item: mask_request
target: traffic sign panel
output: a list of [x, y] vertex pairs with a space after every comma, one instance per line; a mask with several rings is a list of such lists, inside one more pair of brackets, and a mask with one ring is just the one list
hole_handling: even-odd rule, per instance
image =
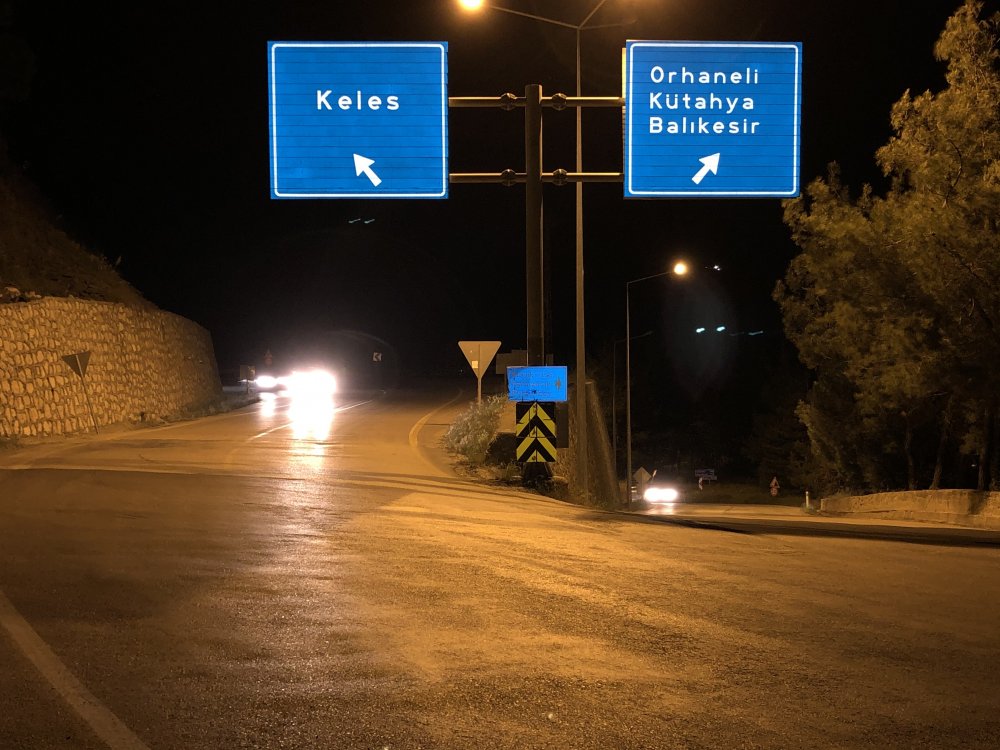
[[515, 406], [516, 427], [515, 431], [517, 442], [515, 452], [517, 461], [521, 463], [548, 463], [558, 460], [557, 445], [557, 427], [555, 417], [555, 404], [540, 402], [517, 402]]
[[481, 378], [488, 368], [501, 344], [501, 341], [459, 341], [458, 345], [469, 363], [471, 368], [478, 378]]
[[86, 373], [91, 355], [90, 350], [70, 355], [64, 355], [62, 358], [67, 365], [79, 376], [83, 378]]
[[268, 42], [271, 198], [447, 198], [448, 190], [447, 114], [447, 42]]
[[544, 367], [507, 367], [508, 399], [514, 401], [567, 401], [567, 368], [563, 366], [552, 366]]
[[799, 194], [802, 43], [628, 41], [626, 45], [626, 101], [624, 185], [625, 197], [794, 197]]

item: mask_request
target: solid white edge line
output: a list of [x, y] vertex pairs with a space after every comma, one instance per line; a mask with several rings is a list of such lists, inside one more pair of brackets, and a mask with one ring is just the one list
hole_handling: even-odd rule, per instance
[[120, 720], [95, 697], [63, 663], [16, 609], [6, 596], [0, 590], [0, 623], [10, 635], [16, 645], [37, 670], [65, 701], [112, 750], [149, 750], [147, 746]]

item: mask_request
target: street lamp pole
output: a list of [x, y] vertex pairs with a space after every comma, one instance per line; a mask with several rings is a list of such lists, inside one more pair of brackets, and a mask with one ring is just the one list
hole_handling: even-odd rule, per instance
[[630, 287], [633, 282], [629, 280], [626, 284], [626, 315], [625, 338], [625, 351], [626, 365], [625, 369], [626, 385], [626, 507], [631, 508], [632, 455], [631, 392], [631, 372], [630, 341], [631, 337], [630, 328]]
[[679, 262], [670, 270], [646, 276], [626, 282], [626, 315], [625, 319], [626, 327], [625, 335], [626, 383], [626, 506], [631, 508], [632, 456], [632, 430], [630, 348], [631, 337], [630, 330], [630, 289], [631, 285], [644, 281], [671, 275], [684, 275], [687, 271], [687, 267]]
[[[612, 396], [612, 448], [615, 471], [617, 478], [618, 436], [617, 395], [617, 346], [625, 342], [625, 339], [616, 339], [613, 343], [613, 373]], [[643, 333], [630, 338], [634, 340], [650, 336], [654, 331], [648, 330]]]

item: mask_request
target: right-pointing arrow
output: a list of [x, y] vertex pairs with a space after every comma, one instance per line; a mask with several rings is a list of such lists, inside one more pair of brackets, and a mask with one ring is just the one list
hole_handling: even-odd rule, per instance
[[714, 176], [717, 172], [721, 153], [716, 153], [698, 159], [703, 165], [699, 171], [691, 179], [696, 185], [700, 183], [710, 170]]

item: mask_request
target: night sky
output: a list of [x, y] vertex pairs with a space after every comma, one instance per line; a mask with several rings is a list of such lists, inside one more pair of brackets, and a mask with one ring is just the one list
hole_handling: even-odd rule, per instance
[[[458, 339], [501, 339], [508, 350], [525, 344], [523, 186], [452, 185], [449, 200], [269, 200], [266, 41], [448, 41], [450, 96], [492, 96], [540, 82], [546, 94], [574, 92], [573, 32], [490, 10], [471, 18], [449, 0], [322, 2], [89, 3], [15, 0], [13, 32], [29, 42], [38, 65], [30, 99], [17, 110], [7, 130], [12, 154], [49, 198], [69, 234], [107, 257], [150, 301], [205, 325], [214, 337], [220, 368], [226, 370], [319, 332], [350, 329], [377, 336], [395, 349], [405, 372], [456, 371], [462, 364]], [[583, 93], [610, 96], [620, 94], [620, 51], [626, 39], [803, 42], [802, 185], [825, 173], [827, 162], [840, 161], [847, 184], [882, 183], [872, 153], [890, 137], [889, 109], [907, 87], [917, 92], [943, 86], [943, 67], [932, 58], [932, 46], [959, 0], [837, 0], [610, 0], [593, 23], [628, 22], [625, 27], [584, 31]], [[585, 188], [588, 352], [601, 359], [624, 334], [624, 282], [660, 271], [676, 256], [687, 257], [698, 272], [683, 285], [662, 279], [634, 287], [633, 333], [653, 332], [638, 349], [660, 349], [652, 361], [698, 360], [681, 379], [695, 386], [707, 377], [741, 377], [732, 358], [682, 356], [697, 349], [692, 324], [726, 324], [741, 347], [758, 346], [770, 356], [781, 348], [780, 320], [770, 294], [795, 251], [782, 222], [780, 200], [623, 200], [620, 185], [589, 185]], [[573, 187], [545, 187], [546, 255], [551, 319], [548, 347], [558, 362], [573, 365], [574, 243]], [[492, 109], [450, 111], [450, 171], [523, 171], [523, 114]], [[621, 114], [613, 109], [584, 112], [584, 170], [621, 171]], [[544, 169], [573, 168], [573, 112], [545, 112]], [[577, 24], [594, 4], [589, 0], [505, 0], [508, 7]]]

